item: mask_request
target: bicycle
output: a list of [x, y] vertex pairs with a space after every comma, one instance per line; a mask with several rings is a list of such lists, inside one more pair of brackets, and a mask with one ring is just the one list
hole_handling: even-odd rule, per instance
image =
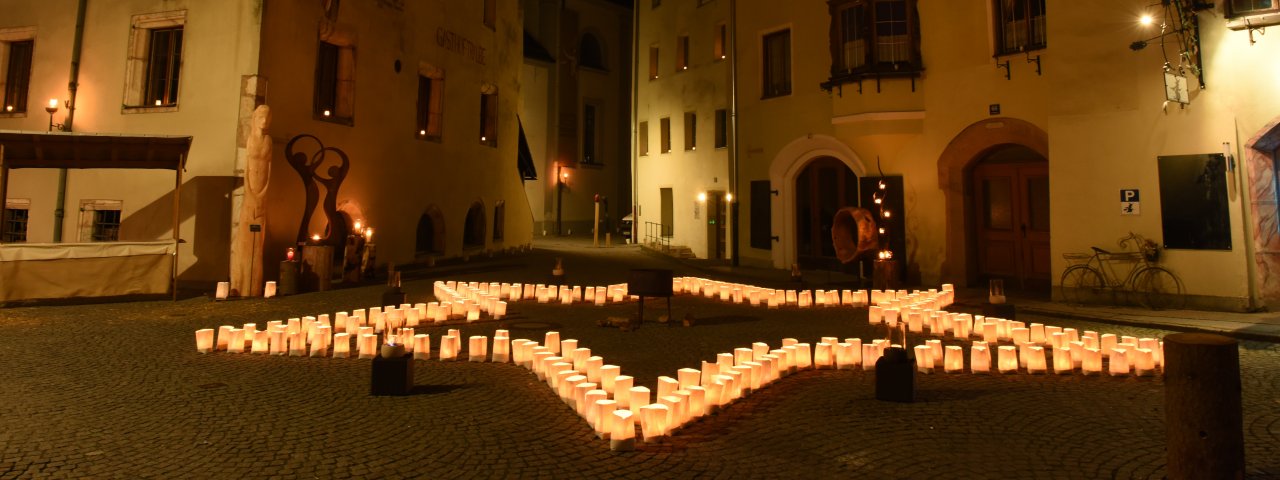
[[[1094, 254], [1080, 253], [1066, 253], [1063, 258], [1075, 264], [1065, 269], [1060, 278], [1060, 297], [1068, 303], [1091, 304], [1108, 303], [1106, 297], [1110, 296], [1113, 304], [1117, 292], [1135, 295], [1138, 304], [1154, 310], [1182, 308], [1185, 303], [1182, 281], [1168, 269], [1157, 265], [1161, 251], [1157, 244], [1137, 234], [1131, 232], [1118, 241], [1119, 247], [1129, 249], [1131, 241], [1138, 251], [1111, 252], [1098, 247], [1091, 247]], [[1129, 264], [1128, 273], [1121, 279], [1116, 270], [1119, 264]]]

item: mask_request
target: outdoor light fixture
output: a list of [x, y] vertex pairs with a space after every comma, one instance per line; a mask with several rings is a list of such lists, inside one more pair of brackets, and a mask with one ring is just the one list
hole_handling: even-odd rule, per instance
[[13, 111], [13, 106], [11, 105], [6, 105], [5, 110], [6, 108], [6, 113], [9, 113]]
[[1154, 18], [1149, 14], [1143, 14], [1139, 20], [1140, 24], [1144, 26], [1150, 26], [1154, 22]]
[[699, 192], [696, 197], [699, 202], [705, 202], [707, 198], [707, 196], [705, 192]]
[[323, 111], [323, 116], [326, 117], [326, 118], [331, 116], [331, 111], [326, 109], [326, 110]]

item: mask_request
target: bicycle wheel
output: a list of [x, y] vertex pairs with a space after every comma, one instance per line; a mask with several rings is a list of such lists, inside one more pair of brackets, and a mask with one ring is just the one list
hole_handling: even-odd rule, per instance
[[1145, 307], [1156, 310], [1169, 309], [1181, 309], [1185, 303], [1185, 297], [1183, 293], [1183, 287], [1179, 279], [1172, 273], [1164, 268], [1156, 266], [1149, 266], [1134, 274], [1132, 289], [1137, 295], [1139, 302]]
[[1065, 270], [1061, 276], [1060, 291], [1062, 299], [1068, 303], [1091, 304], [1101, 303], [1105, 295], [1106, 285], [1100, 272], [1086, 265], [1075, 265]]

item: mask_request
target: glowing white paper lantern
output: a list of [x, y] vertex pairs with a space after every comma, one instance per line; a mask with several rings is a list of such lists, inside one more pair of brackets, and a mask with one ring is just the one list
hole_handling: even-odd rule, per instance
[[1134, 372], [1138, 376], [1153, 376], [1155, 372], [1155, 362], [1152, 350], [1144, 348], [1136, 348], [1132, 350]]
[[629, 388], [627, 398], [628, 396], [629, 409], [635, 411], [640, 409], [650, 404], [650, 390], [646, 387], [638, 386]]
[[1104, 334], [1100, 336], [1100, 349], [1105, 357], [1110, 357], [1112, 351], [1117, 347], [1118, 339], [1115, 334]]
[[836, 368], [842, 370], [855, 368], [856, 364], [854, 361], [855, 355], [854, 356], [855, 346], [850, 343], [837, 343], [834, 348], [834, 356]]
[[835, 368], [835, 363], [832, 350], [832, 345], [827, 343], [817, 343], [814, 348], [814, 363], [816, 368], [821, 369]]
[[244, 329], [233, 328], [228, 331], [228, 336], [227, 353], [237, 354], [244, 352]]
[[657, 390], [656, 397], [660, 398], [661, 397], [672, 395], [675, 391], [679, 389], [680, 385], [679, 381], [670, 377], [664, 376], [659, 376], [657, 380]]
[[[578, 412], [595, 431], [599, 436], [602, 432], [596, 426], [600, 416], [598, 401], [607, 400], [608, 395], [605, 391], [598, 388], [593, 388], [586, 392], [576, 406]], [[599, 387], [590, 381], [584, 384], [593, 387]]]
[[591, 351], [589, 348], [581, 347], [579, 348], [575, 348], [571, 350], [572, 353], [571, 358], [574, 365], [574, 369], [585, 374], [587, 371], [587, 361], [591, 356]]
[[573, 360], [573, 353], [578, 347], [578, 340], [574, 339], [566, 339], [560, 341], [560, 349], [559, 351], [560, 355]]
[[970, 369], [972, 373], [985, 373], [990, 372], [991, 357], [987, 346], [983, 345], [973, 345], [970, 350]]
[[918, 371], [922, 373], [933, 373], [934, 363], [932, 357], [933, 353], [932, 348], [926, 345], [920, 345], [914, 347], [915, 358]]
[[615, 410], [610, 414], [613, 416], [612, 423], [612, 429], [610, 432], [610, 447], [612, 451], [633, 451], [635, 448], [635, 421], [633, 412], [630, 410]]
[[934, 367], [939, 367], [943, 366], [944, 360], [944, 356], [943, 347], [940, 340], [934, 340], [926, 340], [925, 344], [932, 349], [932, 358], [934, 362]]
[[333, 358], [350, 358], [350, 343], [351, 333], [336, 333], [333, 338]]
[[212, 352], [214, 349], [215, 334], [213, 329], [200, 329], [195, 332], [196, 346], [198, 352], [204, 354]]
[[880, 351], [879, 346], [873, 343], [871, 344], [862, 344], [862, 363], [864, 371], [871, 371], [875, 370], [875, 364], [880, 356]]
[[1150, 350], [1152, 352], [1153, 362], [1156, 366], [1162, 364], [1162, 350], [1160, 346], [1160, 342], [1156, 339], [1152, 338], [1142, 338], [1138, 340], [1138, 347], [1144, 349]]
[[1097, 348], [1084, 348], [1081, 368], [1084, 375], [1099, 375], [1102, 371], [1102, 354]]
[[1030, 343], [1030, 329], [1026, 328], [1011, 328], [1010, 337], [1015, 345], [1021, 345]]
[[612, 394], [613, 399], [618, 402], [619, 408], [630, 409], [632, 397], [631, 392], [634, 382], [634, 378], [627, 375], [618, 375], [614, 380], [614, 390]]
[[[1051, 350], [1053, 357], [1053, 362], [1054, 372], [1058, 374], [1068, 374], [1072, 373], [1074, 366], [1072, 353], [1070, 347], [1058, 347]], [[1067, 336], [1059, 333], [1064, 339]]]
[[807, 369], [813, 367], [813, 359], [810, 346], [808, 343], [799, 343], [795, 345], [797, 357], [796, 365], [798, 369]]
[[1017, 373], [1019, 367], [1017, 351], [1017, 348], [1013, 346], [1000, 346], [998, 349], [997, 367], [1000, 373], [1008, 374], [1011, 373]]
[[493, 350], [491, 356], [491, 361], [497, 363], [508, 363], [510, 360], [510, 341], [508, 337], [504, 336], [495, 336], [493, 340]]
[[457, 337], [450, 335], [446, 335], [441, 337], [439, 352], [439, 360], [444, 361], [451, 361], [456, 360], [458, 353], [454, 343]]
[[550, 331], [545, 333], [543, 346], [549, 349], [549, 352], [553, 354], [559, 354], [561, 343], [559, 332], [554, 331]]
[[964, 373], [964, 359], [962, 346], [945, 346], [944, 363], [944, 371], [947, 373]]
[[678, 382], [677, 387], [680, 390], [685, 390], [690, 387], [700, 385], [701, 379], [701, 371], [690, 368], [680, 368], [677, 373]]
[[603, 358], [599, 356], [589, 356], [584, 363], [584, 372], [588, 377], [589, 381], [599, 384], [601, 381], [601, 369], [603, 366]]
[[[615, 392], [615, 380], [620, 374], [620, 367], [613, 365], [601, 365], [598, 370], [599, 382], [601, 384], [601, 388], [605, 390], [612, 396]], [[590, 371], [588, 376], [590, 377]]]
[[215, 300], [225, 300], [229, 294], [230, 282], [217, 282], [215, 296]]
[[1029, 374], [1044, 374], [1047, 370], [1047, 365], [1043, 347], [1037, 346], [1028, 346], [1024, 352], [1026, 357], [1026, 367]]
[[1130, 372], [1130, 363], [1127, 356], [1128, 350], [1123, 348], [1113, 348], [1110, 355], [1108, 355], [1109, 363], [1108, 373], [1112, 376], [1117, 376], [1128, 375]]
[[716, 375], [718, 375], [720, 370], [720, 366], [718, 363], [703, 361], [701, 362], [700, 377], [701, 385], [705, 387], [711, 383]]
[[378, 352], [377, 340], [377, 336], [373, 334], [364, 334], [359, 337], [358, 342], [359, 346], [358, 355], [358, 359], [371, 359], [377, 356]]

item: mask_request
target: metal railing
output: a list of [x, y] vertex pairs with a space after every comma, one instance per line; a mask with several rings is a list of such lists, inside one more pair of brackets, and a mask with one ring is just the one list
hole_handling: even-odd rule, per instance
[[669, 250], [673, 230], [672, 225], [667, 225], [655, 222], [645, 222], [644, 244], [656, 248], [660, 248], [664, 251]]

